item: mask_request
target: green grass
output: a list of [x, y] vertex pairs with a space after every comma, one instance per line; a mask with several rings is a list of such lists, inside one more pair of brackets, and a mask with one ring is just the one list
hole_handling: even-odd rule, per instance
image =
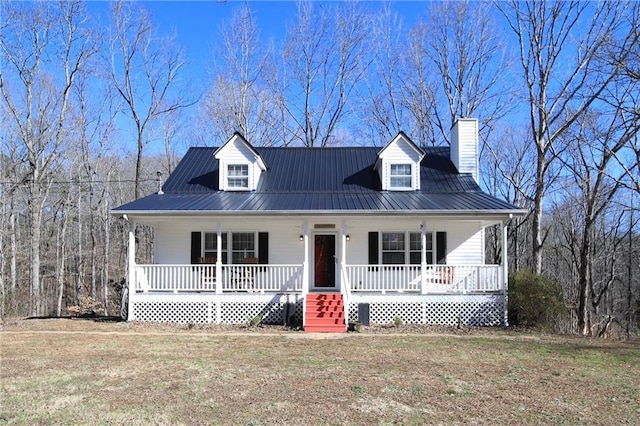
[[392, 423], [425, 424], [477, 423], [506, 424], [615, 424], [640, 418], [640, 349], [637, 344], [537, 335], [521, 335], [489, 330], [463, 335], [393, 335], [349, 334], [340, 339], [301, 339], [301, 335], [231, 335], [174, 328], [120, 324], [71, 323], [62, 320], [22, 325], [15, 332], [8, 326], [0, 334], [2, 361], [0, 365], [0, 424], [271, 424], [369, 424]]

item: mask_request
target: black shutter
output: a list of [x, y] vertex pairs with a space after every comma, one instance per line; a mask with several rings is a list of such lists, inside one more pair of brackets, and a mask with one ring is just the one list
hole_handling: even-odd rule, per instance
[[446, 264], [447, 242], [447, 232], [436, 232], [436, 254], [437, 264]]
[[258, 237], [258, 244], [259, 264], [267, 264], [269, 263], [268, 259], [269, 255], [269, 236], [268, 232], [259, 232]]
[[379, 249], [378, 236], [378, 232], [369, 232], [369, 265], [377, 265], [379, 262], [378, 255]]
[[191, 232], [191, 264], [196, 264], [202, 255], [201, 250], [201, 232]]

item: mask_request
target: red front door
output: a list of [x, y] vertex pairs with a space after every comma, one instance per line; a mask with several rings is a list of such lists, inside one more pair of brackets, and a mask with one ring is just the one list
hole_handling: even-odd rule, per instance
[[330, 287], [335, 288], [336, 267], [335, 254], [335, 245], [336, 239], [335, 235], [314, 235], [314, 283], [315, 287]]

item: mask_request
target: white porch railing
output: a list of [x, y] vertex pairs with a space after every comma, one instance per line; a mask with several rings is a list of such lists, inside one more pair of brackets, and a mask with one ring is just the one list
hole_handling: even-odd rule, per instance
[[302, 289], [302, 265], [279, 265], [244, 264], [240, 265], [222, 265], [222, 292], [234, 291], [275, 292], [300, 292]]
[[[453, 292], [457, 293], [478, 292], [494, 292], [501, 291], [503, 287], [502, 268], [498, 265], [427, 265], [425, 279], [425, 292]], [[346, 265], [346, 271], [350, 292], [409, 292], [422, 293], [422, 277], [420, 265]]]
[[[216, 279], [216, 266], [211, 264], [168, 265], [136, 265], [135, 270], [135, 291], [140, 292], [256, 292], [260, 293], [287, 292], [303, 292], [303, 265], [268, 265], [256, 264], [222, 265], [220, 280]], [[364, 292], [384, 293], [389, 292], [419, 293], [423, 291], [421, 265], [345, 265], [341, 271], [343, 292], [347, 298], [349, 293]], [[498, 265], [428, 265], [426, 268], [424, 292], [468, 293], [473, 292], [495, 292], [502, 291], [504, 283], [502, 267]]]
[[281, 292], [285, 291], [300, 292], [302, 288], [302, 265], [223, 265], [219, 282], [216, 278], [216, 266], [212, 264], [166, 265], [135, 265], [135, 292], [162, 292], [166, 291], [177, 292], [204, 291], [214, 292], [217, 290], [223, 292], [245, 291], [250, 292]]

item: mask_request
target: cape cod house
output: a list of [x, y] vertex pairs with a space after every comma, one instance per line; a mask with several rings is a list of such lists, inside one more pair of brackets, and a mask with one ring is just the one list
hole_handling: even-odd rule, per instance
[[[405, 323], [499, 325], [507, 322], [507, 271], [506, 250], [502, 250], [502, 265], [487, 265], [484, 260], [484, 228], [501, 223], [505, 232], [507, 219], [526, 212], [483, 192], [478, 185], [478, 125], [476, 119], [461, 119], [453, 126], [451, 147], [420, 148], [402, 131], [382, 149], [371, 147], [304, 148], [254, 147], [237, 132], [220, 148], [191, 148], [164, 184], [161, 191], [111, 210], [113, 214], [130, 221], [128, 320], [194, 323], [244, 323], [255, 317], [269, 323], [302, 322], [306, 331], [344, 331], [350, 322], [392, 323], [397, 317]], [[154, 227], [154, 264], [136, 264], [134, 228], [137, 222]]]

